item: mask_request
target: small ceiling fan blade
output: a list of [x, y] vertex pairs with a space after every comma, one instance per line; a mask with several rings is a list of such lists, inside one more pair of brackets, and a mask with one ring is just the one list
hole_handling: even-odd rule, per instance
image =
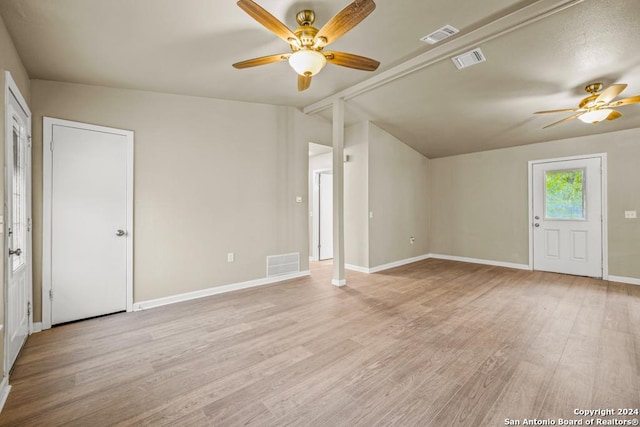
[[298, 91], [303, 91], [309, 88], [311, 84], [312, 78], [312, 76], [307, 76], [299, 75], [298, 73]]
[[573, 115], [556, 122], [553, 123], [544, 127], [543, 129], [545, 129], [558, 125], [576, 118], [583, 114], [581, 111], [580, 113], [576, 114]]
[[571, 108], [569, 109], [564, 109], [550, 110], [534, 112], [534, 114], [543, 114], [552, 113], [571, 112], [575, 112], [581, 110], [578, 108]]
[[375, 10], [376, 6], [373, 0], [355, 0], [333, 17], [320, 29], [315, 38], [318, 39], [322, 38], [326, 39], [324, 46], [334, 42], [339, 38], [357, 25], [367, 17], [371, 13]]
[[258, 66], [265, 65], [277, 62], [285, 61], [289, 58], [290, 54], [278, 54], [256, 58], [251, 59], [232, 64], [234, 68], [241, 69]]
[[618, 107], [632, 104], [636, 103], [640, 103], [640, 95], [636, 95], [636, 96], [631, 97], [613, 102], [608, 106], [612, 107]]
[[614, 110], [606, 117], [606, 120], [614, 120], [618, 118], [622, 117], [622, 113]]
[[615, 98], [623, 91], [624, 91], [628, 84], [615, 84], [610, 86], [605, 90], [596, 98], [595, 103], [602, 103], [606, 104], [610, 102]]
[[259, 5], [251, 0], [239, 0], [236, 4], [254, 19], [287, 43], [291, 43], [290, 39], [298, 40], [294, 33], [284, 24]]
[[329, 51], [330, 52], [323, 52], [328, 62], [337, 65], [354, 69], [368, 71], [375, 71], [381, 63], [373, 59], [349, 53]]

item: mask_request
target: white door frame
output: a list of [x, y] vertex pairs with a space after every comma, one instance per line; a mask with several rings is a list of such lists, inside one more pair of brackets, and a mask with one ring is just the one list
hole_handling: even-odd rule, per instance
[[602, 280], [608, 280], [608, 224], [607, 213], [608, 209], [607, 196], [607, 153], [598, 153], [594, 154], [573, 156], [549, 159], [534, 160], [528, 162], [528, 201], [529, 205], [528, 210], [529, 249], [529, 269], [533, 271], [533, 265], [534, 255], [533, 251], [534, 247], [533, 236], [533, 207], [534, 203], [533, 196], [533, 166], [537, 164], [549, 163], [565, 161], [590, 159], [597, 158], [601, 159], [601, 181], [602, 201], [601, 205], [602, 225]]
[[311, 200], [312, 198], [312, 225], [311, 238], [312, 252], [310, 255], [312, 261], [319, 261], [319, 224], [320, 220], [319, 205], [319, 175], [322, 173], [332, 172], [332, 168], [324, 168], [322, 169], [314, 169], [312, 172], [313, 179]]
[[51, 146], [53, 126], [60, 125], [85, 130], [102, 132], [125, 136], [127, 143], [127, 217], [126, 221], [127, 237], [126, 294], [126, 308], [127, 312], [133, 311], [133, 239], [134, 235], [133, 212], [133, 195], [134, 187], [133, 182], [134, 160], [134, 132], [130, 131], [47, 117], [43, 117], [43, 243], [42, 266], [42, 325], [43, 329], [51, 328], [51, 301], [50, 297], [52, 264], [51, 260], [52, 228], [51, 218], [52, 214], [52, 155]]
[[[32, 114], [28, 105], [21, 93], [10, 72], [7, 70], [5, 73], [5, 98], [4, 102], [5, 114], [5, 145], [9, 144], [11, 140], [9, 131], [12, 125], [9, 115], [11, 110], [9, 100], [13, 95], [26, 114], [27, 118], [27, 122], [29, 145], [31, 148], [32, 122]], [[9, 265], [7, 253], [9, 245], [8, 236], [8, 229], [9, 225], [6, 220], [7, 219], [6, 204], [3, 203], [4, 206], [2, 215], [4, 224], [2, 231], [4, 235], [4, 255], [3, 263], [4, 269], [3, 285], [4, 305], [4, 316], [2, 328], [4, 328], [4, 365], [3, 367], [5, 379], [8, 375], [9, 351], [9, 335], [6, 327], [9, 313], [8, 306]], [[27, 282], [29, 301], [33, 307], [33, 287], [32, 283], [33, 261], [31, 246], [32, 242], [28, 241], [29, 248], [25, 248], [25, 256], [29, 258], [27, 262], [27, 267], [30, 271], [27, 272]], [[5, 172], [5, 201], [12, 193], [12, 189], [8, 187], [10, 182], [7, 176], [7, 168], [6, 163], [11, 159], [5, 158], [5, 166], [3, 165]], [[28, 334], [33, 333], [33, 308], [29, 315], [28, 324]], [[30, 164], [28, 172], [30, 175], [31, 171], [32, 154], [30, 147], [28, 151], [29, 164]], [[32, 218], [32, 206], [28, 213], [30, 218]], [[32, 233], [28, 233], [27, 237], [31, 239]], [[32, 181], [30, 176], [29, 181], [32, 188]], [[28, 201], [30, 207], [32, 201]], [[6, 145], [5, 147], [5, 157], [6, 157]]]

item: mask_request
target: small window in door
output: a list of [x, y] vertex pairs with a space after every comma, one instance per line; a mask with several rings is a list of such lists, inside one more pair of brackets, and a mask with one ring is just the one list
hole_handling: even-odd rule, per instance
[[[13, 187], [12, 191], [13, 203], [13, 215], [12, 234], [10, 237], [11, 248], [24, 250], [26, 242], [26, 201], [24, 195], [26, 191], [26, 177], [25, 148], [24, 139], [20, 128], [14, 125], [12, 134], [13, 152]], [[25, 256], [18, 255], [11, 257], [12, 271], [15, 272], [25, 264]]]
[[549, 171], [545, 172], [545, 219], [574, 220], [585, 220], [585, 196], [584, 192], [585, 184], [585, 172], [583, 168], [578, 169], [560, 170]]

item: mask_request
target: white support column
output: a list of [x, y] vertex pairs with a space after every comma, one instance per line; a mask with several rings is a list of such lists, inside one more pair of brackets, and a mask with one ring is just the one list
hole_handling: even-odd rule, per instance
[[333, 275], [332, 284], [339, 287], [346, 285], [345, 270], [344, 243], [344, 101], [341, 97], [333, 101]]

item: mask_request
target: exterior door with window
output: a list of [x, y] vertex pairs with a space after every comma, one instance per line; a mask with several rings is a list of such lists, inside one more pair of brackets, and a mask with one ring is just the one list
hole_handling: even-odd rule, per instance
[[21, 95], [15, 95], [10, 86], [6, 116], [6, 137], [7, 215], [6, 238], [7, 274], [8, 284], [7, 288], [6, 321], [7, 331], [5, 372], [10, 371], [30, 331], [32, 306], [31, 275], [31, 172], [30, 113], [26, 105], [22, 106]]
[[538, 270], [584, 276], [603, 277], [603, 263], [602, 236], [603, 232], [602, 179], [602, 157], [536, 163], [532, 164], [533, 193], [533, 270]]

